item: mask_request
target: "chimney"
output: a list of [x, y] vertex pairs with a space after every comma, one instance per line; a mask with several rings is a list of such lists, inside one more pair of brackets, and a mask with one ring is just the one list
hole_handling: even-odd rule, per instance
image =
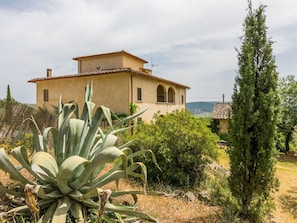
[[225, 95], [223, 93], [222, 98], [224, 104], [225, 101]]
[[47, 78], [51, 78], [52, 76], [52, 69], [47, 68], [46, 71], [46, 76]]

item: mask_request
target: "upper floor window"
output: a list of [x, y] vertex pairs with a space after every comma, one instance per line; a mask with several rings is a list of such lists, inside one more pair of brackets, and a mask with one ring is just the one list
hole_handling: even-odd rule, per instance
[[169, 87], [168, 92], [168, 102], [173, 103], [175, 102], [175, 93], [173, 88], [171, 87]]
[[157, 90], [157, 102], [164, 102], [166, 101], [165, 94], [165, 89], [162, 85], [158, 85]]
[[48, 89], [45, 89], [44, 92], [44, 101], [49, 101], [49, 93]]
[[142, 89], [141, 88], [137, 88], [137, 99], [138, 101], [142, 101]]

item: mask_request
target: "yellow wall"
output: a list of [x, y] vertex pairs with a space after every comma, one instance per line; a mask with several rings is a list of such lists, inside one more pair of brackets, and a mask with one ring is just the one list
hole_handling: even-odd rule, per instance
[[[118, 114], [129, 114], [129, 103], [132, 102], [138, 106], [138, 112], [147, 108], [149, 109], [142, 115], [142, 120], [146, 121], [150, 121], [155, 113], [160, 112], [162, 115], [177, 109], [185, 109], [186, 90], [177, 85], [172, 84], [169, 82], [163, 81], [142, 75], [140, 75], [133, 73], [124, 72], [120, 73], [116, 73], [103, 75], [83, 76], [73, 77], [69, 78], [51, 79], [43, 81], [37, 81], [37, 106], [41, 107], [45, 106], [49, 109], [52, 109], [52, 105], [56, 107], [61, 94], [63, 103], [75, 99], [79, 105], [81, 111], [84, 101], [85, 88], [88, 82], [92, 80], [93, 84], [93, 101], [97, 106], [104, 105], [113, 111]], [[167, 92], [169, 87], [171, 87], [175, 90], [175, 103], [157, 102], [157, 86], [160, 84], [165, 87]], [[49, 92], [49, 102], [44, 102], [43, 92], [46, 88]], [[142, 88], [142, 101], [137, 101], [137, 88]], [[180, 101], [183, 94], [184, 102]]]
[[[54, 79], [43, 81], [37, 81], [37, 106], [41, 107], [45, 106], [49, 109], [51, 109], [52, 105], [56, 106], [59, 99], [60, 95], [62, 96], [62, 102], [64, 103], [69, 101], [75, 99], [79, 105], [81, 110], [84, 102], [85, 87], [89, 81], [93, 81], [93, 102], [98, 106], [103, 105], [108, 107], [114, 111], [118, 113], [129, 113], [129, 103], [128, 74], [114, 74], [112, 75], [103, 75], [99, 77], [97, 76], [79, 77], [59, 79]], [[43, 93], [44, 88], [49, 90], [49, 101], [44, 103]]]
[[[177, 109], [185, 109], [185, 105], [186, 91], [185, 89], [165, 81], [160, 81], [156, 79], [152, 79], [148, 77], [140, 76], [133, 76], [133, 101], [138, 107], [140, 111], [148, 108], [148, 110], [144, 113], [142, 118], [146, 121], [150, 121], [155, 113], [159, 112], [163, 114], [169, 113]], [[168, 88], [171, 87], [175, 90], [175, 103], [157, 102], [157, 88], [159, 84], [165, 87], [166, 91], [168, 91]], [[137, 88], [142, 88], [142, 101], [137, 101]], [[182, 96], [183, 94], [184, 102], [181, 101]]]
[[219, 121], [219, 132], [222, 133], [228, 133], [228, 123], [229, 121], [225, 119], [224, 120], [222, 119], [220, 120]]
[[100, 66], [101, 71], [102, 70], [110, 69], [123, 68], [130, 68], [134, 70], [139, 71], [139, 68], [143, 68], [144, 63], [142, 60], [138, 60], [128, 54], [122, 53], [124, 52], [120, 52], [116, 54], [110, 54], [100, 55], [92, 57], [87, 57], [79, 59], [78, 60], [78, 73], [85, 73], [90, 72], [97, 71]]

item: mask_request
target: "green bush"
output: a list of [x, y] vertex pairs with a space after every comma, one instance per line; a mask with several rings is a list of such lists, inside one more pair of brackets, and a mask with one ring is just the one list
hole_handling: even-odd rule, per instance
[[203, 171], [209, 157], [214, 158], [218, 156], [216, 142], [218, 141], [218, 137], [210, 131], [205, 120], [196, 118], [187, 111], [175, 111], [171, 113], [163, 116], [155, 115], [154, 121], [150, 124], [139, 124], [137, 127], [134, 135], [128, 137], [128, 139], [135, 138], [139, 139], [143, 144], [144, 148], [152, 150], [156, 156], [160, 167], [162, 171], [157, 168], [150, 157], [142, 156], [141, 161], [147, 165], [148, 169], [148, 181], [156, 183], [163, 183], [175, 186], [190, 187], [202, 181], [204, 177]]

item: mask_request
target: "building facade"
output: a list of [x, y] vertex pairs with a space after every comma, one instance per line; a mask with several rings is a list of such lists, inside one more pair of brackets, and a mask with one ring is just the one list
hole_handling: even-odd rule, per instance
[[36, 78], [27, 81], [36, 84], [36, 105], [40, 107], [44, 107], [50, 110], [57, 105], [61, 95], [63, 103], [73, 100], [77, 102], [81, 111], [84, 101], [84, 97], [86, 85], [92, 80], [93, 86], [93, 102], [98, 106], [103, 105], [110, 108], [114, 113], [130, 115], [130, 103], [137, 105], [139, 111], [146, 109], [148, 110], [141, 117], [143, 121], [150, 121], [155, 113], [165, 114], [177, 110], [185, 109], [186, 105], [186, 92], [189, 87], [185, 85], [181, 84], [152, 75], [152, 70], [143, 68], [146, 61], [125, 51], [118, 51], [118, 52], [78, 57], [72, 58], [78, 62], [78, 73], [71, 75], [52, 76], [52, 70], [47, 68], [46, 77]]

